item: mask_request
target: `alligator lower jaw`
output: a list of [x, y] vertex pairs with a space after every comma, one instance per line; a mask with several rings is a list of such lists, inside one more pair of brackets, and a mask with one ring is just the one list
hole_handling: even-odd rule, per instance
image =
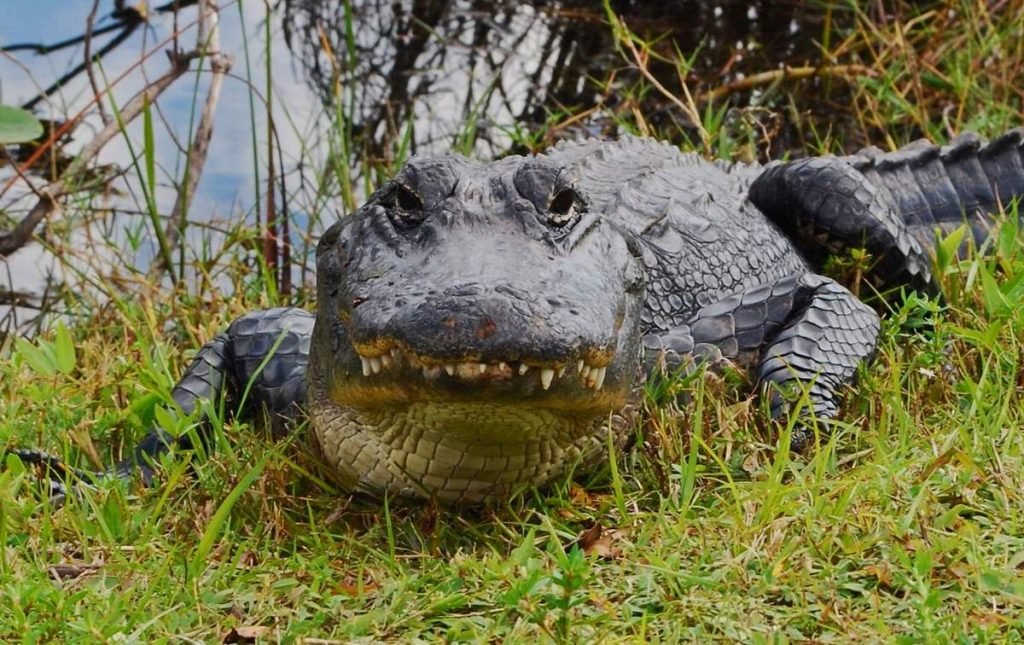
[[486, 386], [476, 387], [459, 386], [456, 381], [447, 388], [440, 388], [427, 383], [412, 383], [395, 381], [387, 383], [357, 383], [349, 381], [333, 384], [329, 391], [329, 400], [339, 406], [363, 410], [398, 409], [411, 405], [430, 403], [440, 408], [445, 407], [449, 408], [453, 417], [458, 418], [464, 414], [460, 410], [483, 404], [511, 411], [531, 409], [542, 409], [554, 414], [577, 417], [600, 416], [623, 407], [628, 402], [629, 392], [607, 388], [600, 393], [577, 390], [564, 394], [541, 392], [530, 396]]
[[642, 387], [642, 379], [623, 379], [617, 365], [610, 365], [609, 380], [600, 391], [582, 387], [576, 379], [574, 388], [565, 376], [545, 392], [536, 381], [470, 385], [444, 373], [438, 378], [446, 387], [422, 378], [420, 372], [341, 376], [324, 364], [311, 364], [308, 412], [317, 446], [344, 489], [379, 496], [386, 494], [467, 503], [503, 498], [525, 487], [542, 485], [577, 467], [585, 469], [607, 456], [609, 437], [617, 447], [630, 435]]

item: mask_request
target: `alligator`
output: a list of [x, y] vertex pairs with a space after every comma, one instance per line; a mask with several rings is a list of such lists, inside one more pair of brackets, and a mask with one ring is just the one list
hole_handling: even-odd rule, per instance
[[[892, 153], [870, 148], [849, 156], [824, 156], [762, 165], [708, 161], [659, 141], [635, 137], [560, 143], [545, 153], [480, 163], [461, 156], [413, 157], [360, 208], [326, 229], [316, 251], [317, 311], [283, 307], [246, 314], [200, 349], [171, 393], [174, 403], [188, 415], [223, 397], [263, 416], [278, 433], [302, 418], [320, 455], [346, 491], [474, 504], [548, 482], [572, 469], [593, 467], [631, 435], [644, 384], [652, 376], [725, 361], [748, 370], [761, 389], [772, 419], [799, 417], [792, 448], [806, 450], [839, 409], [841, 396], [875, 349], [880, 327], [878, 314], [839, 283], [818, 273], [826, 256], [859, 247], [875, 260], [866, 277], [876, 289], [935, 289], [930, 262], [937, 237], [965, 224], [978, 244], [985, 239], [999, 211], [1024, 194], [1024, 127], [989, 142], [966, 134], [941, 147], [922, 140]], [[113, 474], [151, 480], [158, 457], [172, 448], [192, 448], [193, 435], [174, 437], [155, 427]], [[27, 461], [55, 463], [41, 452], [14, 451]]]

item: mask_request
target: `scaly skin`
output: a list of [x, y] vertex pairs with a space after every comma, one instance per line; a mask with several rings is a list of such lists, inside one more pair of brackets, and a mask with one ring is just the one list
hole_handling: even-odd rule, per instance
[[[970, 136], [942, 148], [920, 142], [891, 154], [869, 149], [851, 157], [823, 157], [761, 167], [707, 162], [655, 141], [634, 138], [561, 144], [545, 155], [479, 164], [457, 156], [412, 160], [361, 208], [326, 231], [317, 250], [318, 310], [276, 309], [247, 315], [202, 349], [173, 392], [176, 403], [189, 412], [203, 400], [236, 393], [251, 381], [248, 407], [267, 411], [274, 428], [285, 428], [304, 402], [315, 444], [347, 490], [467, 502], [499, 497], [597, 462], [628, 435], [644, 380], [653, 372], [687, 369], [699, 360], [727, 360], [751, 369], [768, 394], [773, 417], [787, 414], [793, 389], [806, 391], [812, 413], [824, 421], [837, 413], [840, 392], [874, 350], [879, 326], [877, 315], [837, 283], [813, 272], [828, 253], [864, 246], [879, 260], [870, 277], [880, 285], [933, 288], [928, 266], [935, 228], [945, 231], [966, 220], [981, 240], [995, 210], [1024, 193], [1024, 131], [1017, 129], [987, 145]], [[147, 460], [178, 441], [155, 429], [116, 473], [126, 477], [137, 464], [151, 477]], [[808, 430], [793, 437], [796, 449], [807, 447], [814, 437]], [[48, 464], [45, 454], [21, 451], [25, 459]]]

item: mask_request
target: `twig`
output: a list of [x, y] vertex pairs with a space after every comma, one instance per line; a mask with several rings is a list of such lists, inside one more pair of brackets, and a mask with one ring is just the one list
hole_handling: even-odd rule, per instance
[[[149, 15], [172, 12], [176, 15], [180, 9], [196, 4], [199, 0], [175, 0], [151, 9], [146, 9], [145, 4], [126, 7], [124, 0], [116, 0], [115, 9], [110, 15], [116, 22], [94, 29], [92, 25], [97, 8], [94, 4], [85, 33], [53, 44], [22, 43], [0, 48], [0, 52], [12, 52], [22, 50], [29, 50], [39, 54], [44, 54], [73, 46], [79, 43], [84, 43], [86, 52], [85, 61], [65, 74], [22, 107], [28, 111], [65, 85], [84, 70], [89, 70], [92, 60], [102, 58], [132, 35], [140, 25], [146, 22]], [[97, 52], [95, 56], [90, 55], [90, 40], [102, 35], [118, 30], [122, 31]]]
[[[85, 33], [53, 44], [31, 43], [19, 43], [12, 45], [0, 47], [0, 52], [32, 51], [34, 53], [42, 55], [50, 53], [79, 44], [86, 38]], [[121, 29], [125, 26], [123, 22], [117, 22], [94, 30], [93, 37], [98, 36]]]
[[[201, 115], [186, 160], [184, 179], [179, 187], [175, 203], [165, 230], [165, 237], [169, 247], [174, 247], [178, 242], [186, 226], [187, 218], [197, 185], [204, 168], [212, 135], [214, 116], [224, 80], [232, 65], [232, 58], [220, 50], [219, 9], [213, 0], [200, 0], [196, 47], [210, 62], [212, 75]], [[166, 270], [172, 270], [165, 262], [155, 262], [150, 269], [150, 276], [154, 277]]]
[[742, 78], [723, 85], [703, 94], [699, 97], [701, 101], [716, 101], [735, 93], [762, 87], [789, 80], [799, 80], [814, 77], [829, 77], [852, 78], [867, 76], [875, 76], [875, 72], [871, 69], [862, 65], [853, 64], [819, 67], [804, 66], [800, 67], [784, 67], [780, 69], [763, 72]]
[[111, 117], [107, 112], [104, 103], [100, 98], [101, 94], [94, 70], [92, 54], [92, 43], [95, 18], [99, 8], [100, 0], [93, 0], [93, 6], [87, 18], [86, 26], [86, 30], [83, 41], [85, 69], [93, 93], [96, 98], [96, 102], [101, 121], [105, 127], [111, 123]]
[[[19, 43], [0, 47], [0, 52], [31, 51], [37, 54], [47, 54], [79, 44], [86, 40], [89, 36], [89, 31], [83, 34], [50, 44], [38, 43]], [[116, 3], [115, 11], [110, 15], [116, 22], [94, 29], [90, 35], [95, 37], [124, 28], [128, 23], [138, 20], [141, 15], [139, 7], [124, 7], [124, 1]], [[200, 0], [173, 0], [147, 11], [152, 14], [175, 13], [186, 7], [196, 4]]]
[[[31, 111], [37, 104], [48, 98], [63, 87], [72, 79], [88, 67], [87, 61], [83, 61], [58, 79], [36, 96], [21, 106], [24, 110]], [[95, 58], [100, 59], [113, 50], [130, 37], [142, 23], [141, 19], [134, 22], [126, 22], [121, 32], [97, 51]]]
[[640, 74], [661, 94], [680, 109], [690, 122], [698, 131], [701, 137], [703, 146], [706, 151], [710, 150], [710, 136], [701, 121], [700, 114], [695, 101], [681, 72], [679, 76], [685, 99], [685, 102], [664, 86], [648, 69], [648, 53], [645, 48], [643, 54], [638, 50], [635, 43], [635, 36], [629, 31], [621, 17], [615, 17], [616, 23], [615, 27], [619, 38], [626, 46]]
[[150, 84], [130, 100], [121, 110], [121, 121], [108, 124], [83, 148], [76, 158], [67, 168], [62, 178], [37, 192], [38, 200], [28, 214], [10, 231], [0, 232], [0, 257], [6, 257], [27, 243], [37, 226], [57, 208], [57, 200], [69, 192], [70, 186], [105, 145], [122, 131], [120, 123], [127, 123], [135, 119], [142, 111], [145, 105], [152, 102], [189, 69], [189, 64], [196, 54], [170, 55], [171, 65], [169, 70]]
[[[94, 95], [91, 100], [74, 115], [69, 118], [46, 139], [41, 143], [16, 172], [15, 176], [11, 177], [0, 190], [0, 199], [4, 196], [23, 174], [43, 155], [54, 146], [56, 142], [73, 128], [102, 97]], [[161, 43], [145, 52], [136, 60], [111, 81], [110, 86], [115, 86], [125, 79], [136, 70], [140, 68], [154, 55], [170, 43], [177, 43], [177, 26], [175, 33], [168, 38], [164, 39]], [[196, 21], [192, 21], [184, 28], [190, 28]], [[171, 52], [179, 51], [175, 45]], [[38, 192], [30, 186], [33, 192]]]

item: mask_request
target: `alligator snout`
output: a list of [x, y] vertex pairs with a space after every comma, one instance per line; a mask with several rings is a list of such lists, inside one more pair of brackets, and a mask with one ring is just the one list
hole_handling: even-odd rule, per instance
[[517, 362], [536, 365], [558, 364], [567, 365], [582, 360], [585, 364], [598, 366], [608, 363], [617, 341], [613, 329], [601, 331], [585, 329], [574, 307], [557, 300], [510, 296], [509, 290], [486, 289], [478, 285], [461, 285], [422, 296], [400, 298], [403, 306], [393, 307], [386, 303], [367, 302], [353, 312], [352, 335], [356, 348], [368, 353], [386, 346], [399, 348], [406, 353], [443, 364], [477, 363], [490, 364]]

